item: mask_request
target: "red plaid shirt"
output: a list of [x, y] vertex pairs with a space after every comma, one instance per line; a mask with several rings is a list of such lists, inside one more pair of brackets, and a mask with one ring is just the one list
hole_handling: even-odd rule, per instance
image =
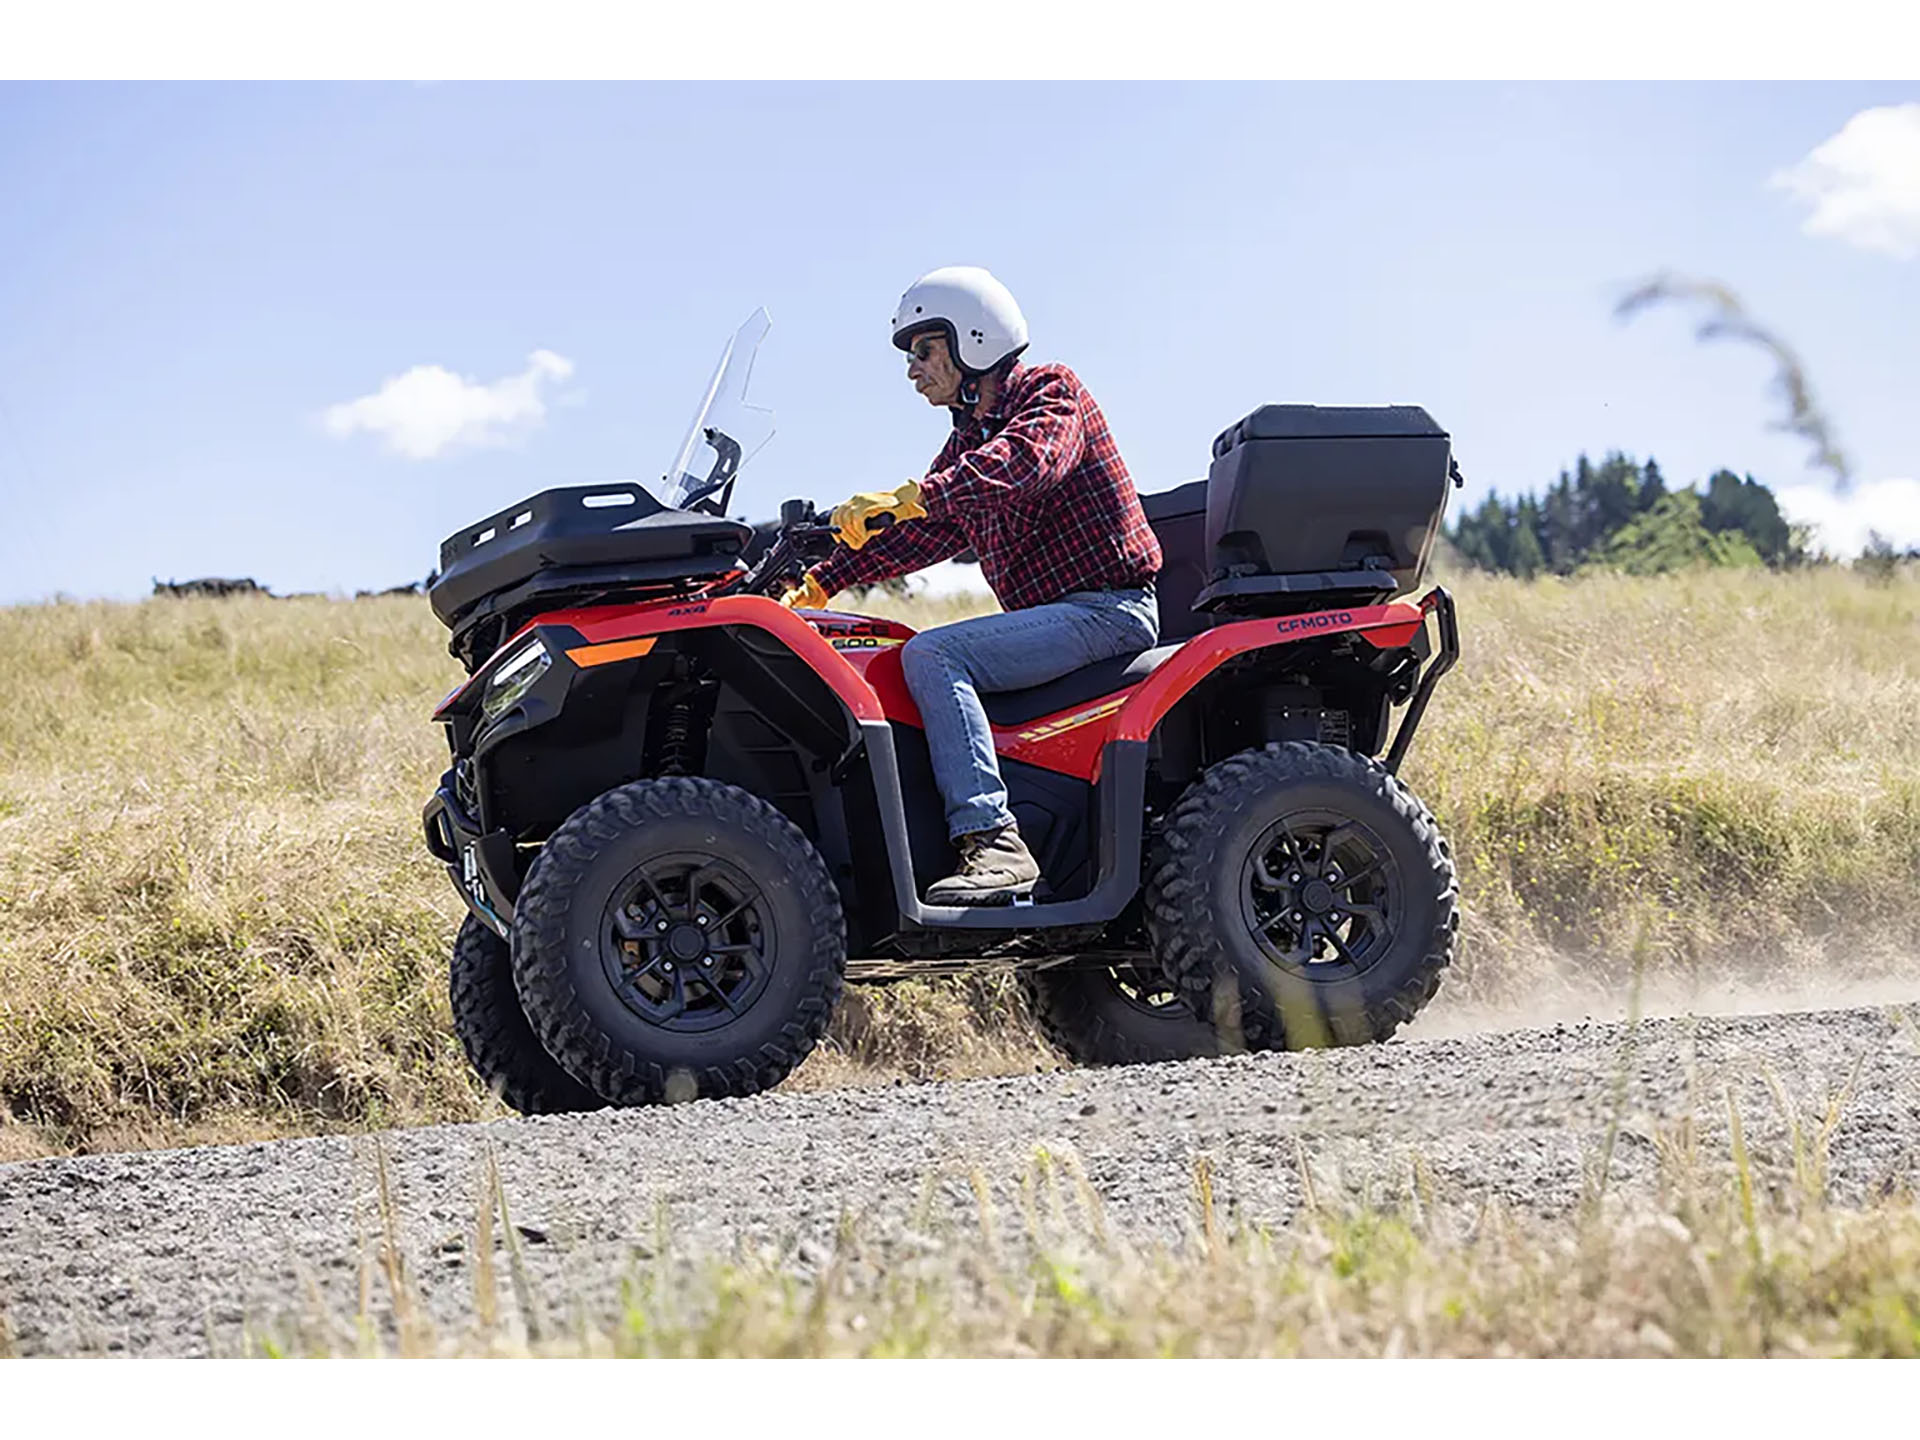
[[966, 411], [920, 485], [926, 517], [883, 531], [859, 550], [837, 549], [815, 572], [827, 594], [913, 572], [972, 548], [977, 555], [985, 578], [1005, 610], [1016, 610], [1053, 602], [1073, 591], [1140, 588], [1161, 569], [1162, 553], [1101, 411], [1079, 380], [1065, 365], [1014, 366], [984, 420]]

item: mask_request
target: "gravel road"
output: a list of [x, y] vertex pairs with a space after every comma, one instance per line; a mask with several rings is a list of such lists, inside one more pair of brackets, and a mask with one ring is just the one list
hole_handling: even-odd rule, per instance
[[[1621, 1116], [1609, 1193], [1628, 1205], [1658, 1183], [1657, 1133], [1696, 1104], [1708, 1157], [1725, 1157], [1726, 1086], [1738, 1099], [1751, 1145], [1770, 1164], [1786, 1153], [1787, 1107], [1811, 1117], [1851, 1082], [1851, 1099], [1832, 1141], [1832, 1191], [1847, 1204], [1920, 1182], [1920, 1031], [1888, 1009], [1853, 1009], [1730, 1018], [1569, 1025], [1336, 1051], [720, 1101], [651, 1110], [429, 1128], [380, 1136], [407, 1261], [432, 1316], [458, 1324], [472, 1302], [471, 1239], [484, 1154], [493, 1149], [537, 1291], [595, 1311], [615, 1307], [620, 1281], [665, 1233], [675, 1258], [772, 1252], [803, 1271], [822, 1259], [844, 1214], [884, 1245], [977, 1226], [976, 1170], [1008, 1206], [1038, 1147], [1078, 1156], [1114, 1227], [1141, 1240], [1177, 1243], [1193, 1226], [1194, 1156], [1208, 1155], [1219, 1195], [1243, 1219], [1284, 1222], [1300, 1201], [1303, 1154], [1320, 1193], [1404, 1194], [1417, 1155], [1449, 1204], [1476, 1206], [1491, 1196], [1548, 1219], [1576, 1209], [1611, 1117]], [[19, 1353], [234, 1354], [259, 1332], [293, 1333], [304, 1315], [354, 1316], [360, 1304], [362, 1259], [379, 1227], [373, 1139], [342, 1137], [0, 1165], [0, 1307]]]

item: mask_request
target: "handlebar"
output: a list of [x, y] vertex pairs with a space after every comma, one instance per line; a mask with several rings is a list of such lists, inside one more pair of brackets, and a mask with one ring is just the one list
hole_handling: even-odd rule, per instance
[[817, 517], [811, 500], [790, 500], [782, 504], [777, 538], [761, 558], [743, 575], [716, 588], [720, 593], [759, 594], [777, 597], [798, 580], [801, 573], [830, 553], [836, 543], [833, 525]]
[[[830, 519], [820, 517], [812, 501], [792, 498], [781, 505], [779, 534], [767, 553], [737, 581], [717, 587], [719, 593], [778, 595], [799, 579], [801, 573], [829, 555], [839, 540]], [[897, 522], [896, 515], [885, 513], [868, 517], [865, 523], [870, 534], [887, 529]]]

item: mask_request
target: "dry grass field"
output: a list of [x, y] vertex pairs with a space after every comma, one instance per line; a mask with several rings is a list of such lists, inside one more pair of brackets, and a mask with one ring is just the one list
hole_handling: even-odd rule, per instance
[[[0, 614], [0, 1158], [362, 1128], [499, 1114], [469, 1074], [449, 1028], [444, 967], [460, 904], [419, 841], [419, 807], [446, 761], [431, 705], [460, 674], [420, 599], [46, 603]], [[1424, 1025], [1482, 1008], [1620, 1010], [1636, 955], [1652, 996], [1739, 986], [1815, 997], [1911, 968], [1920, 948], [1920, 580], [1910, 571], [1885, 584], [1838, 569], [1520, 582], [1465, 575], [1456, 581], [1466, 654], [1442, 687], [1405, 772], [1452, 837], [1462, 867], [1465, 922], [1460, 960]], [[1052, 1064], [1003, 983], [923, 983], [855, 993], [826, 1046], [789, 1083], [977, 1074]]]

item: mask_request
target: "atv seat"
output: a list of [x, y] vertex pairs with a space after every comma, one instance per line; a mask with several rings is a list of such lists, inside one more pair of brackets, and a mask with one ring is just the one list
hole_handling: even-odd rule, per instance
[[1139, 683], [1182, 648], [1177, 642], [1130, 655], [1124, 654], [1074, 670], [1054, 680], [1026, 689], [982, 694], [983, 708], [994, 727], [1006, 728], [1093, 701]]

